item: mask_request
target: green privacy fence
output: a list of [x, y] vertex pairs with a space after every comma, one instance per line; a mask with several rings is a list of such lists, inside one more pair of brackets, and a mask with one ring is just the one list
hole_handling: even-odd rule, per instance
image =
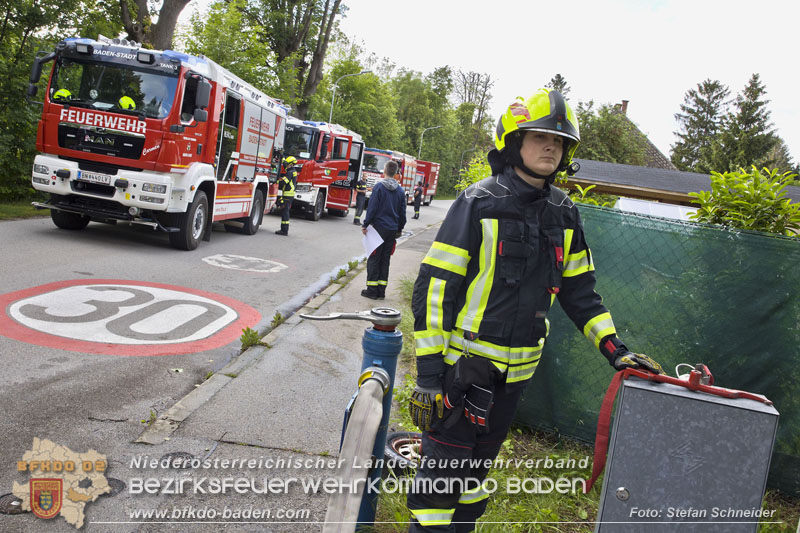
[[[768, 484], [786, 493], [800, 495], [800, 307], [800, 239], [779, 237], [753, 232], [728, 231], [712, 227], [581, 205], [580, 209], [598, 277], [597, 289], [613, 316], [618, 334], [632, 351], [652, 355], [672, 376], [677, 363], [705, 363], [714, 375], [715, 385], [762, 394], [773, 401], [781, 416]], [[600, 403], [614, 371], [556, 304], [549, 315], [551, 330], [541, 363], [517, 413], [517, 422], [593, 443]]]

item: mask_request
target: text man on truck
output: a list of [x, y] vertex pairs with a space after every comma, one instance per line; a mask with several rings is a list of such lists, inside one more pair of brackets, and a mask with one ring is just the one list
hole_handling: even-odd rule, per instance
[[276, 197], [275, 181], [283, 148], [287, 108], [205, 57], [174, 52], [143, 49], [137, 43], [101, 37], [97, 39], [69, 38], [58, 43], [55, 51], [35, 57], [27, 96], [35, 97], [44, 64], [54, 62], [42, 104], [43, 109], [38, 128], [32, 178], [33, 188], [50, 194], [49, 202], [34, 204], [51, 210], [52, 220], [59, 228], [81, 230], [92, 220], [111, 223], [122, 222], [146, 225], [169, 233], [171, 245], [184, 250], [196, 249], [201, 239], [209, 240], [212, 222], [225, 222], [228, 230], [253, 235], [260, 226], [265, 208], [270, 208]]

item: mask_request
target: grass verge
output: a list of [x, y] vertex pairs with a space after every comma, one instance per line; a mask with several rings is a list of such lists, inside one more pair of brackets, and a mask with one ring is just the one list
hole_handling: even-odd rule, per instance
[[[561, 478], [570, 479], [590, 479], [593, 449], [586, 444], [522, 427], [513, 426], [498, 457], [504, 467], [491, 469], [488, 477], [496, 481], [497, 487], [476, 530], [480, 532], [552, 532], [581, 533], [594, 531], [602, 485], [602, 475], [589, 494], [582, 494], [581, 486], [566, 493], [513, 493], [506, 488], [514, 487], [517, 481]], [[391, 426], [400, 431], [417, 431], [408, 413], [408, 400], [414, 387], [415, 377], [413, 338], [413, 319], [410, 307], [413, 279], [403, 278], [401, 282], [403, 319], [400, 326], [404, 339], [404, 346], [399, 359]], [[792, 498], [770, 489], [763, 499], [762, 508], [776, 511], [768, 520], [783, 523], [777, 524], [759, 524], [758, 533], [795, 532], [800, 518], [800, 498]], [[380, 495], [374, 533], [407, 532], [410, 515], [406, 507], [405, 494], [395, 493]]]
[[49, 216], [49, 212], [45, 209], [39, 210], [34, 208], [29, 201], [20, 201], [16, 202], [10, 202], [0, 203], [0, 220], [8, 220], [43, 217]]

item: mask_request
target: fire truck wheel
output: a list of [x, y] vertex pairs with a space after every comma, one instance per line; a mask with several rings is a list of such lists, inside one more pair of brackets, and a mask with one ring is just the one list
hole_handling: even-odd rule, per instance
[[422, 438], [421, 433], [411, 432], [389, 432], [387, 435], [384, 453], [384, 467], [383, 472], [384, 476], [390, 469], [396, 476], [407, 475], [411, 473], [416, 469], [421, 453], [421, 446]]
[[55, 209], [50, 210], [51, 217], [54, 223], [58, 228], [70, 230], [79, 230], [84, 229], [92, 219], [88, 216], [74, 213], [66, 212]]
[[262, 222], [264, 209], [264, 196], [262, 191], [256, 190], [250, 215], [248, 218], [242, 220], [243, 224], [241, 232], [246, 235], [252, 235], [257, 232]]
[[325, 191], [321, 190], [317, 195], [316, 201], [314, 205], [312, 210], [306, 212], [306, 220], [318, 221], [321, 217], [324, 209], [325, 201]]
[[426, 202], [423, 202], [423, 205], [426, 206], [430, 206], [433, 200], [433, 199], [432, 195]]
[[203, 235], [209, 214], [208, 211], [208, 203], [206, 195], [203, 191], [198, 191], [189, 209], [180, 220], [178, 225], [179, 231], [177, 232], [169, 233], [170, 243], [177, 248], [188, 251], [196, 249]]

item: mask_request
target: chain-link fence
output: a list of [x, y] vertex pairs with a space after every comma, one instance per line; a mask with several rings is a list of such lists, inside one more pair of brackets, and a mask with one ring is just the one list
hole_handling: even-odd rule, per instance
[[[728, 231], [706, 226], [581, 205], [580, 209], [598, 277], [597, 289], [612, 314], [619, 336], [632, 351], [652, 355], [672, 376], [677, 363], [706, 363], [719, 386], [762, 394], [773, 401], [781, 416], [768, 484], [788, 494], [800, 495], [800, 342], [800, 239], [779, 237], [753, 232]], [[614, 371], [556, 304], [549, 315], [551, 330], [541, 362], [516, 416], [520, 423], [590, 442], [594, 440], [599, 407]], [[742, 439], [752, 438], [743, 432]]]

